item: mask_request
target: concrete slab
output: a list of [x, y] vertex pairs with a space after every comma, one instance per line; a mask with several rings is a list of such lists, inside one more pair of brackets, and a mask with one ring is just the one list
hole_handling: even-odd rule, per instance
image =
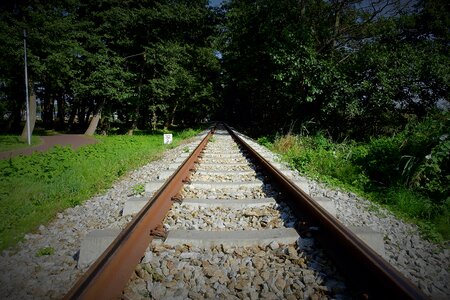
[[254, 175], [255, 173], [255, 171], [254, 170], [242, 171], [232, 171], [216, 170], [212, 171], [204, 170], [199, 170], [195, 172], [195, 173], [199, 175], [233, 175], [241, 176], [250, 175]]
[[159, 189], [164, 183], [166, 181], [161, 180], [159, 181], [155, 181], [146, 183], [145, 186], [145, 192], [149, 193], [153, 193]]
[[284, 175], [289, 178], [291, 178], [289, 179], [293, 178], [294, 174], [294, 171], [286, 169], [280, 169], [279, 171]]
[[167, 238], [164, 243], [173, 246], [183, 244], [193, 245], [199, 247], [208, 247], [222, 244], [226, 246], [248, 246], [259, 245], [264, 246], [269, 244], [274, 241], [280, 244], [290, 244], [294, 243], [298, 240], [299, 236], [295, 229], [291, 228], [279, 228], [275, 229], [255, 230], [222, 231], [209, 231], [187, 230], [173, 230], [169, 231]]
[[209, 152], [202, 155], [204, 156], [202, 157], [207, 158], [239, 158], [243, 156], [245, 154], [241, 153], [213, 153]]
[[83, 269], [87, 267], [93, 263], [106, 249], [118, 235], [121, 230], [117, 228], [117, 229], [110, 228], [108, 229], [98, 230], [94, 230], [88, 233], [83, 240], [81, 244], [80, 253], [77, 266], [79, 269]]
[[313, 197], [314, 201], [315, 199], [317, 203], [329, 213], [333, 216], [336, 217], [337, 213], [336, 206], [334, 202], [330, 199], [325, 197]]
[[246, 199], [199, 199], [183, 199], [182, 205], [193, 207], [226, 207], [238, 209], [242, 209], [252, 207], [258, 207], [266, 205], [272, 205], [276, 203], [275, 199], [271, 198]]
[[242, 187], [245, 188], [256, 188], [264, 186], [262, 181], [253, 181], [231, 182], [212, 182], [194, 181], [189, 184], [190, 188], [199, 189], [227, 189], [225, 188], [232, 189], [237, 189]]
[[180, 156], [178, 157], [172, 162], [177, 163], [179, 163], [180, 164], [184, 162], [187, 158], [188, 157], [184, 157]]
[[158, 179], [161, 180], [167, 180], [175, 171], [175, 169], [168, 169], [170, 170], [165, 170], [160, 172], [158, 176]]
[[181, 163], [169, 163], [166, 168], [168, 170], [174, 170], [178, 169], [181, 165]]
[[124, 208], [122, 214], [124, 216], [137, 214], [144, 206], [148, 201], [150, 199], [146, 197], [132, 197], [134, 198], [129, 198], [125, 203]]
[[358, 237], [377, 253], [382, 257], [385, 258], [387, 257], [385, 251], [384, 243], [383, 234], [375, 231], [369, 227], [367, 226], [348, 226], [347, 228], [349, 229]]
[[298, 180], [294, 180], [294, 184], [302, 190], [307, 194], [309, 195], [310, 193], [310, 191], [308, 183], [306, 181]]
[[[234, 167], [246, 167], [250, 164], [243, 162], [241, 163], [220, 163], [220, 165]], [[202, 162], [200, 166], [201, 167], [202, 165], [209, 166], [217, 166], [217, 163], [207, 162]]]
[[280, 170], [285, 170], [287, 169], [286, 166], [280, 163], [276, 162], [272, 163], [271, 163], [274, 167]]

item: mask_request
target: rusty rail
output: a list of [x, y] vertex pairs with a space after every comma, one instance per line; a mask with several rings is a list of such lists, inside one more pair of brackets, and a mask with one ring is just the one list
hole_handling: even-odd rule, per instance
[[182, 188], [183, 182], [189, 175], [199, 155], [203, 150], [210, 137], [214, 132], [214, 127], [184, 162], [170, 178], [165, 183], [103, 253], [86, 272], [75, 284], [65, 296], [64, 299], [116, 299], [120, 297], [124, 288], [152, 239], [152, 232], [156, 230], [163, 220], [172, 205], [172, 200], [180, 190]]
[[364, 243], [358, 237], [313, 200], [309, 195], [304, 192], [251, 147], [228, 126], [224, 124], [228, 131], [237, 143], [241, 145], [249, 154], [252, 158], [256, 160], [282, 189], [289, 194], [289, 203], [295, 214], [300, 218], [305, 218], [305, 213], [313, 224], [319, 227], [316, 236], [328, 251], [341, 271], [362, 297], [368, 299], [428, 299], [428, 297], [380, 256]]

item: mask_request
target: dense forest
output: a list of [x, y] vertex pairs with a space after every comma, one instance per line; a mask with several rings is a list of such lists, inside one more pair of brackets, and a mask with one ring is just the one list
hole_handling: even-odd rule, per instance
[[98, 123], [97, 132], [107, 132], [116, 128], [131, 132], [134, 128], [153, 129], [160, 125], [167, 127], [172, 124], [195, 123], [209, 116], [217, 107], [218, 103], [216, 82], [220, 73], [220, 63], [214, 54], [214, 39], [217, 34], [218, 17], [207, 5], [207, 1], [123, 1], [119, 0], [91, 1], [64, 0], [60, 1], [13, 1], [0, 3], [0, 62], [1, 66], [0, 89], [2, 127], [9, 131], [20, 131], [23, 124], [23, 112], [25, 108], [23, 30], [27, 31], [28, 71], [30, 95], [32, 111], [37, 111], [43, 128], [93, 134]]
[[28, 82], [32, 115], [38, 111], [38, 124], [44, 128], [93, 134], [98, 123], [97, 132], [128, 131], [197, 123], [202, 120], [218, 118], [253, 129], [258, 133], [290, 129], [326, 130], [331, 136], [361, 138], [379, 134], [388, 134], [400, 129], [413, 119], [421, 119], [434, 112], [448, 108], [450, 58], [448, 54], [450, 29], [449, 2], [442, 0], [421, 0], [417, 1], [381, 0], [366, 1], [348, 0], [287, 0], [225, 1], [220, 8], [209, 6], [208, 1], [163, 0], [159, 1], [77, 0], [43, 1], [22, 0], [18, 1], [2, 1], [0, 9], [0, 111], [2, 130], [17, 133], [23, 128], [25, 104], [23, 30], [27, 33]]

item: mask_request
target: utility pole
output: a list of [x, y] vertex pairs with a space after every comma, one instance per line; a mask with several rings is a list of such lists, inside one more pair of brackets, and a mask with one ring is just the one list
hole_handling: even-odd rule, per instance
[[28, 90], [28, 84], [27, 63], [27, 49], [26, 42], [27, 34], [25, 29], [23, 30], [24, 42], [24, 62], [25, 68], [24, 66], [25, 72], [25, 84], [26, 104], [26, 115], [27, 135], [27, 141], [28, 145], [31, 145], [31, 140], [30, 119], [29, 99]]

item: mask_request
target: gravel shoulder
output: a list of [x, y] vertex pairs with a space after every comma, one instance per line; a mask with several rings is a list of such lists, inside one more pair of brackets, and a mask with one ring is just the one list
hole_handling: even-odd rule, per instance
[[[166, 152], [160, 160], [152, 162], [130, 173], [111, 187], [106, 193], [91, 198], [82, 205], [68, 209], [61, 213], [49, 224], [40, 226], [36, 232], [27, 234], [24, 241], [18, 244], [15, 248], [3, 251], [0, 256], [0, 299], [60, 299], [82, 274], [83, 270], [76, 268], [79, 247], [84, 236], [93, 229], [114, 228], [123, 228], [132, 217], [121, 217], [121, 211], [127, 199], [133, 191], [133, 186], [155, 180], [160, 172], [166, 169], [167, 164], [179, 157], [186, 144]], [[423, 291], [434, 299], [450, 299], [450, 251], [426, 241], [421, 237], [417, 227], [399, 220], [388, 211], [350, 193], [330, 189], [319, 183], [308, 180], [312, 196], [324, 196], [330, 198], [336, 205], [338, 219], [346, 225], [364, 225], [383, 233], [388, 261], [420, 287]], [[49, 255], [38, 255], [39, 251], [48, 246], [55, 251]], [[271, 159], [276, 160], [277, 156], [258, 146]], [[239, 198], [231, 190], [226, 198]], [[166, 249], [156, 248], [154, 253], [166, 253]], [[257, 216], [248, 220], [262, 224]], [[253, 191], [249, 191], [249, 197], [255, 196]], [[225, 223], [230, 221], [227, 218], [220, 220]], [[199, 253], [204, 250], [193, 249]], [[277, 285], [284, 285], [280, 280]], [[176, 252], [177, 249], [167, 249]], [[196, 196], [209, 196], [205, 191], [205, 195]], [[232, 213], [225, 210], [225, 214]], [[286, 255], [281, 253], [273, 255]], [[193, 141], [190, 145], [197, 144]], [[266, 195], [255, 195], [261, 197]]]

